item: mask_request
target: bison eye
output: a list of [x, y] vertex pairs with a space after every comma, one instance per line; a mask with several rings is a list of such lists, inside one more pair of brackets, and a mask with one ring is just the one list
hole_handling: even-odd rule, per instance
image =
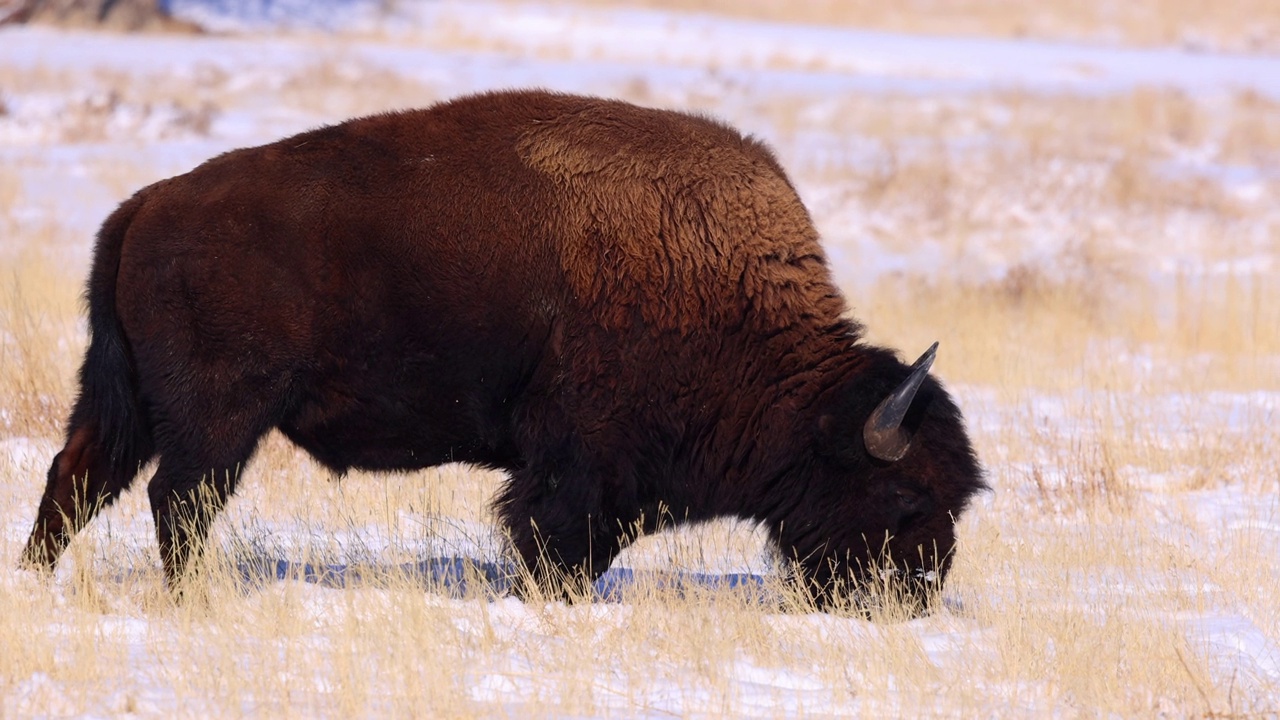
[[933, 503], [930, 493], [926, 489], [907, 486], [899, 486], [893, 490], [893, 501], [896, 505], [897, 523], [899, 531], [920, 519], [932, 509]]
[[895, 490], [894, 496], [901, 509], [905, 511], [914, 511], [925, 499], [924, 493], [917, 490], [903, 487], [900, 487]]

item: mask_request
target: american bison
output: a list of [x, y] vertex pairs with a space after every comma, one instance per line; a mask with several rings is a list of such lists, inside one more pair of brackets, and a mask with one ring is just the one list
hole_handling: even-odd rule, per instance
[[53, 460], [24, 561], [51, 569], [76, 531], [127, 488], [144, 463], [159, 458], [148, 491], [167, 581], [175, 588], [263, 435], [274, 427], [329, 468], [405, 471], [459, 460], [510, 474], [494, 505], [515, 553], [538, 583], [561, 571], [598, 576], [637, 530], [651, 530], [663, 517], [682, 522], [725, 516], [759, 521], [817, 598], [870, 577], [901, 577], [914, 593], [941, 579], [950, 564], [956, 519], [984, 481], [956, 405], [929, 372], [933, 349], [912, 366], [861, 340], [862, 326], [846, 317], [810, 216], [767, 146], [709, 118], [539, 90], [472, 95], [424, 109], [365, 117], [216, 157], [187, 173], [141, 189], [107, 219], [99, 232], [86, 294], [91, 334], [64, 448]]

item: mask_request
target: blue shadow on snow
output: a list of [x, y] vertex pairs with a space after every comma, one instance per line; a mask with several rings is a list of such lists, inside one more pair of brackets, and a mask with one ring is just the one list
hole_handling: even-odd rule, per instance
[[[329, 588], [355, 587], [372, 582], [403, 581], [455, 597], [467, 597], [469, 584], [480, 581], [479, 594], [507, 594], [515, 583], [516, 569], [510, 562], [498, 562], [461, 557], [438, 557], [393, 565], [342, 563], [330, 564], [297, 562], [289, 560], [263, 557], [238, 561], [236, 566], [240, 579], [248, 588], [260, 588], [272, 582], [301, 581]], [[679, 596], [705, 590], [738, 592], [755, 601], [767, 601], [764, 576], [750, 573], [712, 573], [669, 571], [638, 571], [628, 568], [611, 568], [593, 583], [596, 601], [623, 603], [640, 582], [647, 587], [675, 591]]]

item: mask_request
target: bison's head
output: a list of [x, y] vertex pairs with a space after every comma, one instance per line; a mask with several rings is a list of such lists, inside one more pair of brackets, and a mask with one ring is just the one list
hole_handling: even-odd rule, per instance
[[937, 343], [910, 367], [882, 348], [856, 347], [865, 364], [829, 402], [817, 420], [818, 441], [803, 509], [778, 531], [782, 547], [794, 557], [821, 601], [828, 601], [842, 586], [864, 596], [868, 588], [900, 593], [923, 610], [947, 573], [955, 543], [955, 522], [973, 495], [985, 486], [960, 413], [944, 389], [928, 373]]

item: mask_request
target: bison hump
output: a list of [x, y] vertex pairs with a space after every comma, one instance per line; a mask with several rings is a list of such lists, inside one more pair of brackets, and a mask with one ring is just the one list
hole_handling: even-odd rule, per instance
[[596, 101], [570, 112], [533, 122], [517, 140], [517, 152], [526, 166], [548, 178], [555, 190], [562, 268], [576, 296], [597, 303], [603, 324], [634, 323], [636, 312], [649, 327], [689, 332], [700, 326], [759, 324], [764, 331], [793, 324], [798, 316], [820, 316], [833, 322], [843, 308], [830, 278], [813, 223], [787, 177], [764, 145], [710, 119], [673, 112], [643, 109], [617, 102]]

